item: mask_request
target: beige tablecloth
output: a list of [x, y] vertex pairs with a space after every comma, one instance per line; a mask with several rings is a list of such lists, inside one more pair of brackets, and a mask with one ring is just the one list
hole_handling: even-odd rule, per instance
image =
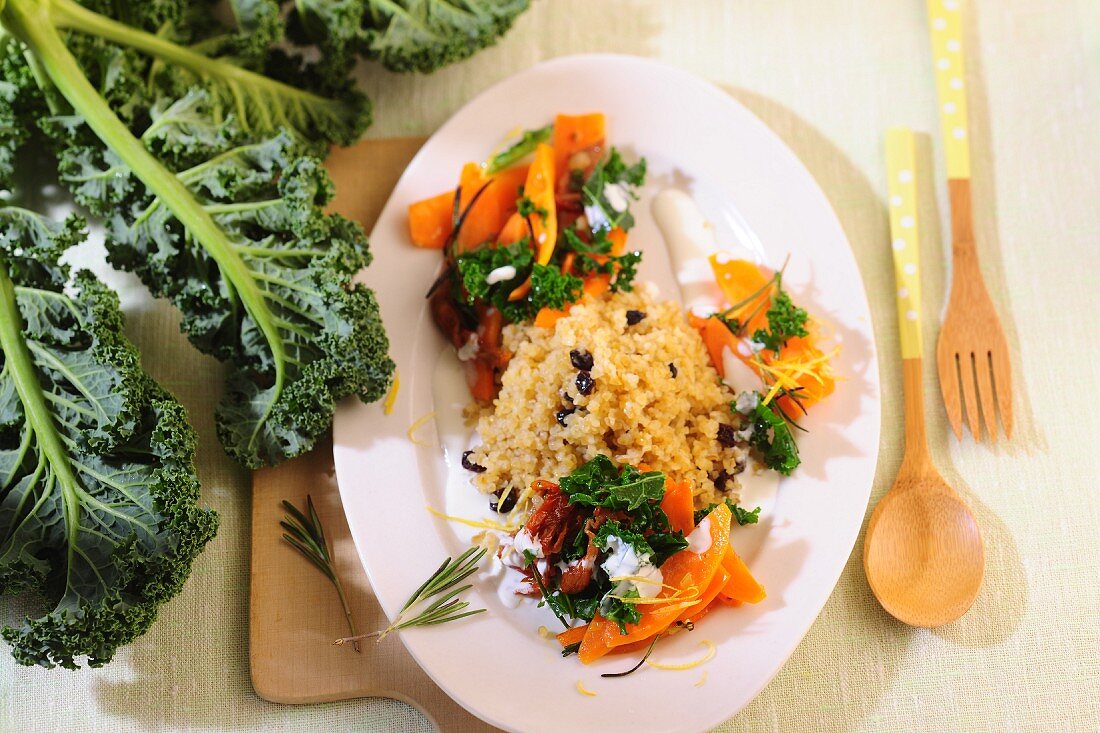
[[[906, 628], [883, 613], [868, 590], [856, 549], [829, 603], [792, 658], [756, 700], [721, 729], [733, 731], [1100, 731], [1100, 495], [1100, 413], [1086, 406], [1100, 393], [1100, 348], [1090, 326], [1100, 307], [1100, 205], [1100, 3], [1095, 0], [981, 0], [969, 20], [977, 225], [984, 272], [1004, 320], [1014, 357], [1018, 429], [1014, 442], [994, 448], [949, 438], [933, 374], [928, 375], [930, 438], [939, 468], [973, 505], [986, 539], [988, 564], [985, 584], [973, 610], [958, 623], [929, 632]], [[431, 77], [404, 77], [364, 67], [363, 80], [376, 105], [375, 136], [428, 134], [475, 93], [515, 71], [552, 56], [583, 51], [613, 51], [657, 57], [719, 83], [766, 122], [800, 156], [834, 205], [855, 250], [873, 307], [883, 378], [884, 422], [874, 501], [890, 486], [901, 454], [899, 369], [884, 193], [883, 129], [901, 123], [939, 135], [923, 0], [538, 0], [499, 47]], [[0, 731], [241, 731], [427, 730], [427, 720], [403, 704], [375, 699], [298, 708], [265, 703], [252, 693], [247, 670], [248, 481], [218, 448], [211, 421], [219, 369], [189, 347], [177, 332], [177, 317], [162, 303], [153, 303], [134, 279], [114, 274], [128, 313], [130, 335], [142, 348], [147, 367], [187, 405], [202, 436], [199, 459], [205, 499], [222, 514], [221, 532], [202, 556], [182, 595], [166, 607], [154, 628], [103, 670], [74, 672], [21, 668], [0, 652]], [[944, 301], [945, 267], [938, 235], [927, 225], [923, 254], [925, 323], [936, 324]], [[0, 618], [12, 619], [19, 610], [3, 599]], [[97, 246], [83, 250], [80, 263], [96, 263]], [[943, 185], [937, 210], [946, 217]], [[928, 328], [926, 354], [935, 334]]]

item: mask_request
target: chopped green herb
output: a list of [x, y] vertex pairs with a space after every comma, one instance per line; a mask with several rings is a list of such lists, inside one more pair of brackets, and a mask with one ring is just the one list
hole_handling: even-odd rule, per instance
[[621, 472], [607, 456], [599, 455], [560, 480], [561, 491], [568, 495], [571, 504], [594, 506], [633, 512], [649, 501], [659, 501], [664, 497], [665, 474], [654, 471], [642, 473], [632, 466], [625, 466]]
[[[458, 256], [457, 263], [459, 278], [465, 291], [464, 301], [468, 306], [479, 300], [485, 301], [502, 312], [509, 322], [521, 322], [532, 319], [542, 307], [560, 309], [580, 298], [583, 291], [583, 281], [575, 276], [561, 273], [557, 267], [536, 264], [527, 237], [510, 245], [501, 247], [482, 247]], [[507, 280], [491, 284], [486, 280], [491, 272], [505, 266], [515, 267], [516, 274]], [[530, 275], [532, 288], [525, 298], [510, 302], [509, 296]]]
[[766, 313], [768, 324], [768, 330], [758, 329], [754, 332], [752, 339], [778, 355], [781, 349], [790, 338], [806, 336], [808, 332], [805, 327], [808, 317], [807, 311], [794, 305], [789, 295], [781, 289], [781, 281], [777, 281], [778, 291]]
[[635, 604], [630, 600], [640, 598], [638, 588], [630, 588], [621, 598], [609, 596], [605, 598], [605, 608], [601, 608], [601, 613], [607, 620], [615, 622], [618, 626], [621, 634], [627, 634], [626, 624], [638, 624], [641, 620], [641, 615]]
[[[482, 247], [461, 255], [457, 259], [457, 265], [462, 284], [466, 292], [466, 304], [472, 304], [477, 299], [487, 300], [496, 305], [501, 301], [506, 302], [508, 296], [526, 275], [527, 270], [531, 267], [534, 257], [529, 246], [529, 240], [525, 238], [510, 245], [502, 247]], [[486, 280], [492, 271], [505, 266], [515, 267], [517, 275], [507, 281], [490, 285]]]
[[[724, 502], [739, 525], [743, 526], [749, 524], [754, 524], [758, 523], [761, 509], [759, 506], [750, 511], [745, 509], [727, 498]], [[705, 508], [694, 513], [694, 523], [697, 524], [719, 505], [715, 503], [711, 503]]]
[[517, 211], [521, 217], [528, 218], [536, 214], [544, 219], [548, 216], [548, 212], [545, 208], [536, 206], [534, 202], [524, 194], [517, 199]]
[[646, 173], [646, 162], [644, 158], [632, 165], [627, 166], [617, 148], [612, 148], [608, 157], [597, 164], [581, 188], [583, 205], [600, 211], [601, 221], [592, 222], [593, 230], [619, 227], [626, 231], [634, 226], [634, 218], [629, 208], [617, 209], [608, 198], [607, 189], [610, 185], [617, 185], [627, 197], [637, 199], [634, 189], [644, 185]]
[[765, 403], [761, 397], [752, 415], [753, 421], [753, 433], [750, 439], [750, 444], [761, 452], [766, 466], [787, 476], [801, 463], [796, 443], [788, 423]]
[[575, 267], [582, 275], [595, 274], [606, 274], [612, 276], [610, 287], [613, 292], [624, 291], [629, 292], [633, 290], [633, 284], [641, 258], [641, 253], [637, 251], [626, 252], [622, 255], [610, 255], [613, 245], [608, 236], [607, 230], [599, 229], [592, 233], [591, 241], [586, 243], [575, 231], [566, 228], [563, 232], [560, 247], [562, 253], [570, 251], [576, 253]]

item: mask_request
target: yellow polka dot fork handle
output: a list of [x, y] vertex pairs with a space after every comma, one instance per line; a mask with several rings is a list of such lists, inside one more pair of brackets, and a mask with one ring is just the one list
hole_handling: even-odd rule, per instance
[[962, 23], [965, 6], [965, 0], [927, 0], [933, 62], [948, 174], [948, 179], [970, 179], [970, 161], [965, 68]]
[[914, 133], [910, 128], [895, 127], [888, 130], [886, 136], [886, 155], [888, 174], [889, 212], [893, 257], [895, 265], [896, 291], [901, 352], [903, 359], [919, 359], [922, 353], [920, 316], [921, 302], [919, 260], [919, 233], [917, 219], [917, 177]]

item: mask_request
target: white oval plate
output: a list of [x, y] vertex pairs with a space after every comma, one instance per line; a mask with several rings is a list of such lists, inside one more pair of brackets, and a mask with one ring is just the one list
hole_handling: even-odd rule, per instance
[[[377, 292], [401, 382], [393, 414], [352, 400], [341, 405], [334, 423], [334, 456], [341, 496], [360, 557], [383, 608], [391, 618], [443, 558], [463, 551], [470, 533], [427, 512], [426, 507], [453, 507], [457, 502], [447, 494], [448, 470], [435, 428], [429, 423], [416, 433], [421, 446], [410, 441], [406, 432], [417, 419], [448, 405], [433, 405], [433, 372], [447, 347], [432, 325], [424, 296], [440, 265], [439, 252], [414, 249], [408, 242], [406, 208], [411, 202], [452, 188], [463, 162], [484, 159], [508, 130], [546, 125], [556, 113], [606, 112], [609, 143], [650, 160], [648, 195], [670, 184], [689, 190], [716, 227], [719, 246], [749, 250], [774, 267], [791, 255], [784, 282], [796, 301], [834, 326], [843, 348], [835, 368], [844, 377], [833, 396], [812, 410], [800, 441], [803, 465], [782, 483], [765, 522], [735, 532], [734, 543], [769, 592], [764, 603], [712, 613], [696, 630], [663, 641], [654, 656], [666, 661], [698, 659], [705, 639], [717, 644], [717, 655], [704, 666], [684, 672], [644, 667], [629, 677], [605, 680], [599, 674], [629, 668], [634, 658], [622, 655], [588, 666], [560, 657], [556, 644], [539, 637], [531, 610], [510, 611], [499, 602], [491, 581], [480, 578], [468, 599], [489, 612], [456, 623], [401, 632], [401, 640], [430, 676], [459, 703], [486, 721], [512, 731], [612, 730], [701, 731], [736, 714], [765, 686], [796, 647], [827, 600], [851, 552], [866, 509], [876, 465], [881, 420], [878, 372], [868, 304], [856, 263], [837, 218], [807, 170], [766, 126], [722, 90], [690, 74], [649, 60], [611, 55], [586, 55], [553, 59], [510, 77], [469, 102], [430, 138], [407, 168], [383, 210], [371, 238], [375, 260], [363, 280]], [[646, 200], [635, 207], [638, 223], [630, 242], [645, 253], [642, 276], [657, 283], [666, 297], [677, 297], [665, 250]], [[598, 696], [580, 695], [577, 680]]]

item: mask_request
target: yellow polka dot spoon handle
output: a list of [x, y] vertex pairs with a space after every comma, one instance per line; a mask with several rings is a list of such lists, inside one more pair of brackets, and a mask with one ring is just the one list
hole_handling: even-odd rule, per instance
[[922, 354], [920, 311], [921, 307], [919, 260], [919, 242], [917, 213], [915, 137], [911, 129], [901, 127], [888, 129], [886, 137], [886, 158], [887, 162], [890, 228], [895, 273], [900, 345], [903, 359], [919, 359]]
[[981, 440], [983, 420], [990, 440], [997, 439], [997, 413], [999, 409], [1005, 435], [1010, 438], [1013, 425], [1011, 394], [1011, 371], [1006, 340], [999, 318], [986, 289], [979, 264], [971, 215], [971, 171], [964, 48], [965, 0], [927, 0], [933, 60], [947, 169], [951, 217], [952, 249], [952, 283], [948, 307], [937, 345], [937, 370], [948, 419], [956, 436], [961, 440], [965, 405], [966, 421], [975, 440]]

